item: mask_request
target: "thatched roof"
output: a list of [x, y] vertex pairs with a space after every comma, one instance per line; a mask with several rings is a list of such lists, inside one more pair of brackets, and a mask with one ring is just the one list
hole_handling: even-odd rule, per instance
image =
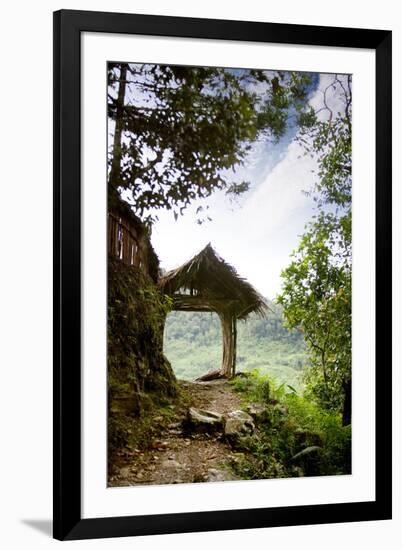
[[237, 318], [244, 319], [249, 313], [254, 312], [264, 316], [269, 308], [264, 299], [251, 284], [239, 276], [234, 267], [225, 262], [216, 252], [209, 243], [203, 250], [181, 266], [164, 274], [159, 281], [159, 286], [164, 293], [172, 296], [177, 295], [188, 295], [204, 299], [210, 303], [221, 304], [216, 309], [228, 307]]

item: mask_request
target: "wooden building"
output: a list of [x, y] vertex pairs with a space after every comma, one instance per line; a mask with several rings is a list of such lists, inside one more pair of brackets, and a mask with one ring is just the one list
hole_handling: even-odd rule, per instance
[[107, 229], [108, 233], [108, 253], [117, 258], [127, 265], [136, 267], [151, 277], [151, 279], [157, 284], [159, 273], [159, 260], [151, 244], [149, 231], [128, 205], [122, 201], [115, 200], [112, 207], [109, 208]]

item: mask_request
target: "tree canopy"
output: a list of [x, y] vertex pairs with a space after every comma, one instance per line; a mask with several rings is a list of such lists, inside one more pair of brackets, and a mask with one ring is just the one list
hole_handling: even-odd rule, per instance
[[[323, 107], [301, 130], [298, 137], [306, 152], [316, 157], [318, 164], [317, 180], [310, 191], [317, 202], [317, 214], [307, 226], [290, 264], [283, 272], [283, 288], [278, 300], [284, 307], [284, 313], [289, 327], [299, 327], [304, 334], [308, 346], [312, 369], [307, 373], [311, 392], [324, 406], [342, 411], [345, 425], [351, 422], [351, 295], [352, 271], [352, 222], [351, 201], [352, 193], [351, 180], [352, 168], [351, 145], [351, 113], [352, 101], [351, 76], [335, 76], [323, 93]], [[326, 95], [330, 88], [338, 100], [338, 111], [331, 108]], [[326, 116], [319, 120], [318, 116], [323, 110]]]
[[169, 66], [156, 64], [138, 64], [108, 63], [108, 115], [112, 123], [113, 139], [109, 144], [109, 185], [110, 197], [117, 190], [122, 191], [136, 213], [143, 219], [151, 219], [159, 208], [172, 210], [175, 217], [183, 213], [184, 209], [196, 199], [209, 197], [214, 191], [220, 189], [235, 195], [248, 190], [248, 181], [239, 182], [232, 173], [244, 163], [255, 140], [278, 140], [290, 125], [296, 123], [308, 114], [306, 101], [311, 81], [310, 75], [304, 73], [200, 67]]

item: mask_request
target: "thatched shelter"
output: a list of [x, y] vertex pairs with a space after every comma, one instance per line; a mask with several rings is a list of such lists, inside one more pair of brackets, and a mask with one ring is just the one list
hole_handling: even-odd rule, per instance
[[182, 311], [215, 312], [219, 315], [222, 324], [223, 346], [223, 357], [221, 370], [208, 373], [202, 379], [208, 379], [219, 377], [231, 378], [235, 374], [236, 358], [237, 319], [246, 319], [250, 313], [255, 312], [263, 316], [267, 313], [268, 307], [263, 297], [244, 279], [240, 277], [234, 268], [223, 260], [215, 251], [209, 243], [203, 250], [183, 265], [163, 275], [158, 282], [162, 291], [173, 298], [173, 309]]

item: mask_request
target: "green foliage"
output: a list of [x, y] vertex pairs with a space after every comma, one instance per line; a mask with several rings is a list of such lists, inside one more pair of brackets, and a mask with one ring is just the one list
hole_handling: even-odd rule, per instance
[[283, 271], [284, 282], [281, 296], [277, 299], [283, 306], [288, 326], [292, 328], [301, 327], [308, 346], [311, 368], [307, 378], [312, 395], [316, 396], [324, 406], [341, 411], [343, 404], [343, 384], [351, 377], [351, 258], [348, 250], [349, 246], [342, 227], [344, 219], [339, 220], [334, 216], [321, 214], [317, 220], [303, 236], [297, 250], [294, 254], [292, 263]]
[[[318, 164], [318, 178], [314, 185], [312, 193], [317, 203], [318, 213], [308, 225], [297, 249], [293, 254], [291, 264], [282, 272], [283, 286], [278, 301], [283, 307], [287, 325], [291, 328], [299, 327], [303, 331], [308, 347], [311, 366], [306, 379], [310, 396], [326, 407], [338, 411], [343, 410], [343, 421], [350, 424], [351, 336], [351, 301], [352, 254], [351, 173], [352, 166], [351, 147], [351, 77], [342, 80], [335, 76], [333, 81], [324, 92], [324, 108], [327, 112], [327, 120], [314, 120], [313, 112], [298, 136], [307, 153], [316, 157]], [[331, 88], [339, 91], [343, 101], [342, 112], [334, 113], [327, 104], [326, 93]]]
[[[267, 373], [284, 382], [300, 387], [303, 368], [307, 360], [306, 351], [303, 336], [299, 331], [291, 331], [284, 327], [280, 308], [271, 304], [273, 311], [268, 313], [267, 318], [262, 319], [255, 315], [251, 315], [246, 321], [238, 322], [237, 355], [237, 371], [249, 371], [255, 368]], [[212, 369], [220, 367], [222, 358], [222, 336], [220, 320], [216, 314], [192, 312], [172, 312], [167, 315], [164, 339], [164, 350], [178, 378], [191, 380], [203, 374]]]
[[248, 401], [257, 402], [266, 404], [270, 403], [272, 399], [276, 399], [278, 390], [282, 396], [283, 385], [277, 387], [273, 382], [273, 378], [268, 375], [264, 374], [258, 369], [253, 369], [244, 376], [236, 376], [231, 382], [237, 392], [243, 394]]
[[251, 459], [246, 452], [234, 460], [233, 467], [240, 476], [247, 479], [259, 479], [277, 477], [289, 477], [309, 475], [330, 475], [351, 474], [351, 426], [342, 426], [342, 420], [339, 414], [322, 409], [318, 405], [299, 395], [290, 387], [284, 384], [279, 384], [269, 377], [254, 370], [247, 378], [235, 378], [232, 383], [244, 400], [245, 406], [249, 403], [264, 404], [264, 412], [257, 417], [257, 429], [254, 435], [243, 439], [240, 443], [240, 450], [251, 452]]
[[[352, 189], [352, 99], [352, 78], [350, 74], [340, 79], [337, 74], [324, 92], [324, 105], [322, 109], [326, 114], [326, 120], [319, 119], [312, 109], [304, 111], [299, 118], [300, 130], [297, 138], [304, 148], [306, 154], [317, 155], [319, 163], [318, 170], [313, 192], [320, 206], [331, 204], [337, 207], [347, 208], [351, 205]], [[330, 88], [341, 103], [340, 112], [334, 112], [327, 103], [326, 94]]]
[[[311, 78], [308, 74], [251, 70], [237, 70], [221, 68], [109, 63], [108, 114], [111, 121], [120, 121], [122, 128], [121, 142], [110, 150], [109, 165], [119, 168], [112, 170], [110, 185], [115, 189], [125, 189], [136, 212], [143, 219], [150, 215], [150, 209], [169, 209], [177, 217], [195, 199], [208, 197], [218, 188], [234, 194], [243, 193], [248, 187], [247, 182], [239, 183], [230, 179], [231, 170], [243, 164], [255, 139], [277, 139], [284, 134], [289, 124], [290, 113], [304, 113]], [[124, 105], [119, 104], [119, 90], [123, 91]]]

